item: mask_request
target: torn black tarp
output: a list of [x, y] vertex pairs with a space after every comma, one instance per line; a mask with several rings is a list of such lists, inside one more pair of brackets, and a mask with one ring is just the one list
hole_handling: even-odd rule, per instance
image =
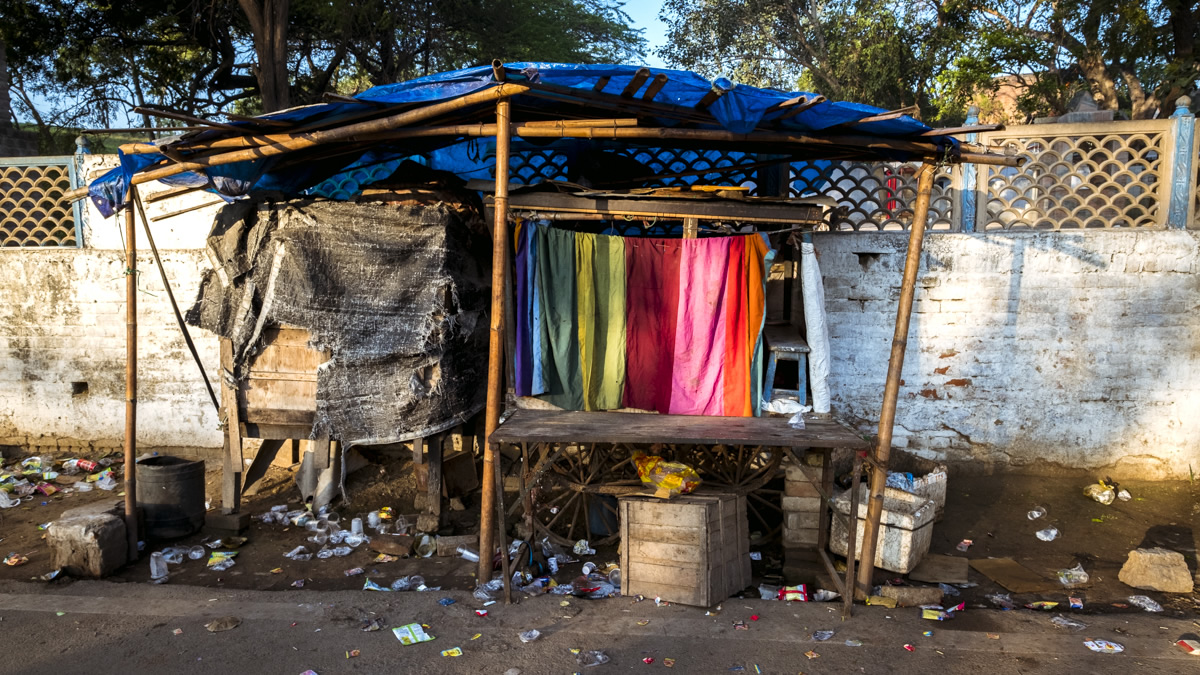
[[225, 206], [218, 215], [206, 249], [213, 269], [205, 274], [196, 303], [188, 313], [188, 322], [232, 340], [237, 380], [244, 380], [249, 359], [262, 347], [263, 328], [274, 325], [291, 325], [309, 330], [314, 348], [330, 352], [331, 358], [318, 369], [316, 414], [311, 439], [326, 436], [348, 446], [398, 442], [437, 433], [463, 422], [483, 407], [487, 366], [490, 247], [477, 202], [451, 198], [459, 192], [423, 190], [384, 192], [353, 203], [317, 200], [241, 203]]

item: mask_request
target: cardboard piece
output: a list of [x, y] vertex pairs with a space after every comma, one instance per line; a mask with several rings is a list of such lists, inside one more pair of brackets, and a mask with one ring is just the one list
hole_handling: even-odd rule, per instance
[[990, 579], [1013, 593], [1024, 593], [1043, 592], [1057, 589], [1061, 586], [1056, 582], [1045, 578], [1010, 558], [990, 558], [970, 560], [970, 566]]
[[968, 558], [943, 555], [927, 555], [916, 568], [907, 575], [910, 580], [934, 583], [961, 584], [968, 582], [968, 571], [969, 563]]

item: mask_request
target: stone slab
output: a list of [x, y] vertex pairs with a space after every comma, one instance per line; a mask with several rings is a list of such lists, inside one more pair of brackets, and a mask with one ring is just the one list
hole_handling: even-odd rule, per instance
[[892, 598], [897, 601], [897, 605], [903, 607], [914, 607], [926, 604], [941, 604], [943, 593], [939, 587], [898, 586], [886, 586], [881, 587], [880, 594], [884, 597]]
[[204, 532], [222, 535], [238, 535], [248, 529], [250, 524], [250, 514], [246, 512], [231, 513], [227, 514], [216, 511], [210, 511], [205, 514]]
[[105, 513], [89, 515], [81, 515], [66, 519], [60, 519], [52, 523], [47, 532], [46, 541], [51, 550], [52, 566], [72, 576], [84, 578], [102, 578], [113, 573], [127, 562], [128, 548], [125, 523], [122, 518]]
[[1120, 581], [1133, 588], [1170, 593], [1191, 593], [1194, 588], [1193, 578], [1182, 554], [1171, 550], [1160, 548], [1136, 549], [1130, 552], [1118, 575]]

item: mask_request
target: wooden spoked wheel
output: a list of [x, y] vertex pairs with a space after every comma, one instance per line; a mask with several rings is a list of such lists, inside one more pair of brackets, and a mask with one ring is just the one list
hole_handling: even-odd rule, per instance
[[[546, 537], [561, 545], [572, 545], [580, 539], [587, 539], [593, 546], [613, 543], [618, 539], [616, 497], [644, 490], [632, 461], [633, 448], [624, 444], [589, 443], [580, 444], [543, 445], [531, 460], [535, 463], [527, 476], [523, 498], [525, 508], [532, 512], [532, 524], [536, 540]], [[750, 529], [771, 538], [779, 531], [782, 519], [780, 503], [781, 490], [767, 488], [768, 484], [778, 473], [784, 449], [762, 446], [656, 445], [644, 449], [648, 453], [687, 464], [698, 470], [705, 485], [746, 495]]]
[[785, 453], [784, 448], [765, 446], [694, 445], [673, 448], [674, 458], [697, 469], [706, 486], [746, 495], [750, 532], [759, 531], [767, 538], [771, 538], [780, 530], [782, 522], [781, 490], [768, 488], [770, 481], [778, 475], [780, 465]]
[[619, 538], [616, 502], [615, 497], [641, 490], [641, 484], [631, 460], [632, 450], [623, 444], [588, 443], [562, 445], [550, 448], [538, 460], [526, 485], [528, 496], [525, 502], [533, 512], [532, 523], [536, 540], [546, 537], [561, 545], [570, 546], [580, 539], [587, 539], [593, 547], [613, 543]]

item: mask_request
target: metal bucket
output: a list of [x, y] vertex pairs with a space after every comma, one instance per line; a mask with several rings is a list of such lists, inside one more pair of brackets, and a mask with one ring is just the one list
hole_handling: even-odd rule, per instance
[[181, 538], [195, 533], [203, 526], [205, 518], [205, 463], [201, 460], [190, 460], [169, 456], [156, 456], [137, 461], [136, 490], [136, 499], [143, 512], [146, 538], [160, 540]]

